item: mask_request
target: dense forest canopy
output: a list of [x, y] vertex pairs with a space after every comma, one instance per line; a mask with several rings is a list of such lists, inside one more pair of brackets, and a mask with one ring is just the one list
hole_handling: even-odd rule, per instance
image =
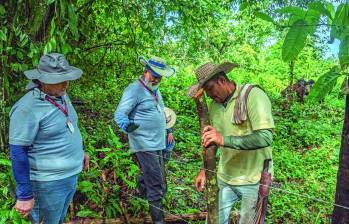
[[[71, 64], [82, 69], [84, 73], [81, 79], [70, 84], [69, 93], [77, 110], [85, 148], [91, 157], [91, 166], [88, 172], [81, 174], [78, 188], [69, 215], [70, 219], [81, 218], [116, 218], [128, 213], [136, 217], [144, 215], [147, 204], [135, 196], [136, 176], [139, 171], [128, 151], [127, 137], [118, 129], [113, 119], [113, 114], [125, 87], [142, 74], [143, 68], [136, 58], [142, 54], [148, 58], [152, 55], [160, 56], [177, 69], [177, 75], [161, 82], [161, 91], [167, 105], [175, 110], [178, 116], [174, 132], [177, 145], [169, 165], [169, 184], [165, 207], [170, 214], [189, 214], [205, 210], [205, 195], [195, 191], [194, 179], [202, 164], [199, 130], [195, 104], [185, 93], [195, 80], [194, 69], [207, 61], [219, 62], [230, 61], [240, 64], [228, 76], [241, 83], [254, 83], [260, 85], [271, 98], [276, 126], [273, 149], [275, 172], [267, 218], [271, 223], [326, 223], [331, 215], [335, 201], [336, 179], [346, 94], [340, 91], [341, 84], [348, 74], [347, 67], [349, 63], [349, 6], [347, 1], [322, 1], [308, 0], [270, 1], [183, 0], [179, 1], [137, 0], [36, 0], [0, 0], [0, 68], [1, 98], [0, 185], [13, 187], [8, 149], [8, 114], [12, 106], [25, 92], [24, 88], [27, 83], [23, 71], [36, 67], [42, 53], [63, 52]], [[301, 78], [319, 80], [310, 95], [313, 100], [306, 99], [304, 103], [284, 98], [280, 92]], [[14, 200], [7, 188], [2, 188], [0, 218], [1, 223], [13, 220], [17, 223], [25, 223], [13, 209]], [[332, 55], [329, 44], [341, 40], [339, 55]]]

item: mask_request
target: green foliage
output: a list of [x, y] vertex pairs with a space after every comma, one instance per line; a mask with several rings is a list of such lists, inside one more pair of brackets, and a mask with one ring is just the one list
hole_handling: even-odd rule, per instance
[[271, 17], [267, 14], [262, 12], [257, 12], [259, 11], [255, 12], [255, 15], [259, 18], [264, 20], [268, 22], [273, 22], [275, 21], [271, 18], [273, 17]]
[[[12, 12], [14, 5], [0, 4], [0, 30], [1, 74], [8, 91], [5, 113], [22, 94], [27, 81], [22, 74], [24, 70], [34, 68], [43, 52], [59, 51], [66, 54], [70, 64], [81, 68], [85, 72], [81, 79], [70, 83], [69, 94], [78, 113], [85, 149], [91, 157], [90, 169], [80, 175], [78, 189], [73, 201], [72, 218], [118, 218], [126, 211], [133, 216], [147, 216], [147, 202], [136, 197], [136, 181], [139, 171], [128, 150], [127, 138], [116, 126], [113, 120], [113, 113], [125, 87], [142, 74], [142, 68], [136, 57], [140, 55], [159, 55], [179, 71], [174, 77], [162, 80], [161, 91], [167, 106], [173, 108], [178, 115], [174, 133], [177, 144], [168, 166], [168, 193], [165, 200], [165, 210], [175, 214], [191, 213], [205, 210], [205, 196], [194, 189], [193, 181], [202, 164], [200, 144], [200, 136], [195, 105], [186, 95], [186, 90], [195, 80], [193, 72], [198, 65], [207, 61], [233, 61], [241, 65], [228, 75], [238, 82], [260, 84], [271, 97], [274, 106], [276, 125], [274, 154], [275, 172], [275, 185], [270, 198], [272, 206], [268, 218], [271, 223], [325, 223], [332, 207], [297, 195], [305, 193], [333, 203], [338, 150], [343, 102], [332, 90], [324, 104], [295, 104], [290, 106], [280, 98], [280, 91], [288, 85], [289, 65], [280, 56], [285, 60], [296, 60], [295, 78], [319, 79], [319, 85], [323, 82], [334, 84], [338, 73], [334, 72], [325, 77], [318, 77], [336, 64], [333, 60], [322, 58], [319, 49], [310, 43], [307, 37], [313, 34], [320, 14], [339, 21], [342, 15], [338, 10], [335, 17], [332, 4], [310, 3], [308, 8], [288, 7], [278, 10], [281, 18], [276, 17], [268, 8], [276, 6], [271, 1], [257, 1], [253, 4], [242, 3], [239, 10], [229, 1], [142, 1], [95, 1], [83, 0], [72, 3], [66, 0], [42, 0], [40, 8], [29, 7], [30, 15], [25, 13], [24, 4], [18, 3], [16, 12]], [[12, 208], [15, 202], [4, 188], [0, 195], [1, 207], [0, 222], [24, 222]], [[9, 159], [0, 160], [1, 187], [12, 183]], [[271, 22], [278, 23], [280, 18], [291, 27], [283, 46], [280, 32]], [[346, 62], [345, 51], [341, 51], [341, 61]], [[333, 35], [337, 37], [342, 31], [339, 27]], [[8, 158], [7, 149], [0, 157]], [[52, 16], [47, 12], [54, 9]], [[318, 91], [329, 92], [328, 88]]]
[[344, 68], [349, 67], [349, 34], [341, 43], [340, 45], [339, 56], [340, 65]]
[[297, 20], [292, 26], [286, 36], [285, 39], [282, 50], [282, 59], [285, 61], [290, 61], [295, 60], [298, 55], [304, 47], [305, 45], [308, 34], [308, 29], [304, 20]]
[[343, 4], [345, 3], [341, 3], [337, 8], [334, 18], [332, 22], [331, 32], [331, 36], [332, 38], [336, 38], [342, 41], [349, 35], [349, 22], [347, 18], [348, 18], [349, 8], [349, 3]]
[[334, 18], [335, 11], [334, 8], [333, 4], [332, 4], [328, 2], [322, 2], [317, 1], [313, 2], [310, 2], [308, 6], [309, 6], [310, 9], [316, 10], [323, 15], [327, 17], [331, 20]]
[[330, 93], [337, 83], [337, 79], [341, 76], [340, 70], [338, 66], [334, 66], [331, 70], [324, 74], [320, 77], [319, 78], [312, 89], [310, 93], [310, 99], [311, 99], [318, 102], [318, 101], [322, 101], [328, 93]]

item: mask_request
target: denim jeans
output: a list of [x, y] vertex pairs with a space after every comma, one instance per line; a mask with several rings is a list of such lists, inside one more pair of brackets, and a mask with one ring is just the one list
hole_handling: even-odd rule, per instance
[[258, 197], [259, 183], [250, 185], [230, 185], [218, 179], [219, 195], [219, 224], [229, 224], [229, 217], [232, 207], [236, 202], [241, 200], [240, 219], [238, 224], [246, 224], [253, 223], [252, 221], [255, 215], [255, 208]]
[[51, 181], [31, 181], [34, 195], [35, 202], [34, 207], [31, 213], [32, 216], [35, 221], [35, 224], [37, 224], [43, 220], [45, 224], [59, 224], [63, 223], [66, 214], [70, 203], [74, 195], [76, 189], [78, 174], [70, 177], [59, 180]]

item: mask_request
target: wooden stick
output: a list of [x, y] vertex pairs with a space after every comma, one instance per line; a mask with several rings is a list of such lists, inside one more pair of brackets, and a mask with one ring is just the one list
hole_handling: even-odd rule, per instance
[[[185, 220], [192, 221], [201, 220], [205, 220], [207, 215], [207, 212], [202, 212], [200, 213], [193, 214], [175, 215], [166, 215], [165, 218], [165, 222], [168, 223], [172, 223], [176, 222], [178, 223], [179, 221], [183, 222], [183, 218]], [[101, 223], [114, 224], [123, 224], [125, 223], [123, 219], [118, 218], [116, 219], [82, 219], [74, 221], [67, 222], [66, 224], [97, 224]], [[128, 220], [131, 224], [148, 223], [152, 223], [151, 218], [150, 216], [147, 216], [143, 218], [129, 218], [129, 220]]]

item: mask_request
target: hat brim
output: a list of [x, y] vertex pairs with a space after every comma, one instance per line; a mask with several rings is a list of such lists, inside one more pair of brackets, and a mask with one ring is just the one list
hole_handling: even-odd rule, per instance
[[205, 77], [205, 79], [201, 80], [193, 85], [188, 89], [187, 94], [190, 98], [192, 98], [196, 95], [197, 91], [199, 91], [207, 81], [209, 81], [214, 75], [218, 73], [223, 72], [226, 74], [228, 73], [236, 67], [238, 67], [238, 64], [233, 63], [229, 62], [224, 62], [220, 64]]
[[170, 108], [166, 107], [164, 109], [165, 115], [166, 117], [166, 112], [169, 113], [171, 118], [169, 122], [166, 122], [166, 127], [167, 129], [173, 127], [176, 122], [176, 116], [175, 112]]
[[61, 73], [51, 73], [43, 72], [37, 69], [30, 70], [26, 71], [24, 71], [25, 76], [30, 80], [37, 79], [41, 82], [47, 84], [55, 84], [60, 83], [65, 81], [69, 81], [79, 79], [83, 73], [84, 72], [80, 69], [73, 66], [69, 66], [69, 70], [67, 72]]
[[146, 66], [146, 65], [150, 67], [154, 72], [163, 77], [169, 77], [175, 74], [176, 72], [175, 68], [169, 67], [165, 69], [160, 69], [154, 66], [153, 66], [150, 64], [148, 62], [143, 56], [141, 56], [138, 58], [140, 63], [144, 66]]

